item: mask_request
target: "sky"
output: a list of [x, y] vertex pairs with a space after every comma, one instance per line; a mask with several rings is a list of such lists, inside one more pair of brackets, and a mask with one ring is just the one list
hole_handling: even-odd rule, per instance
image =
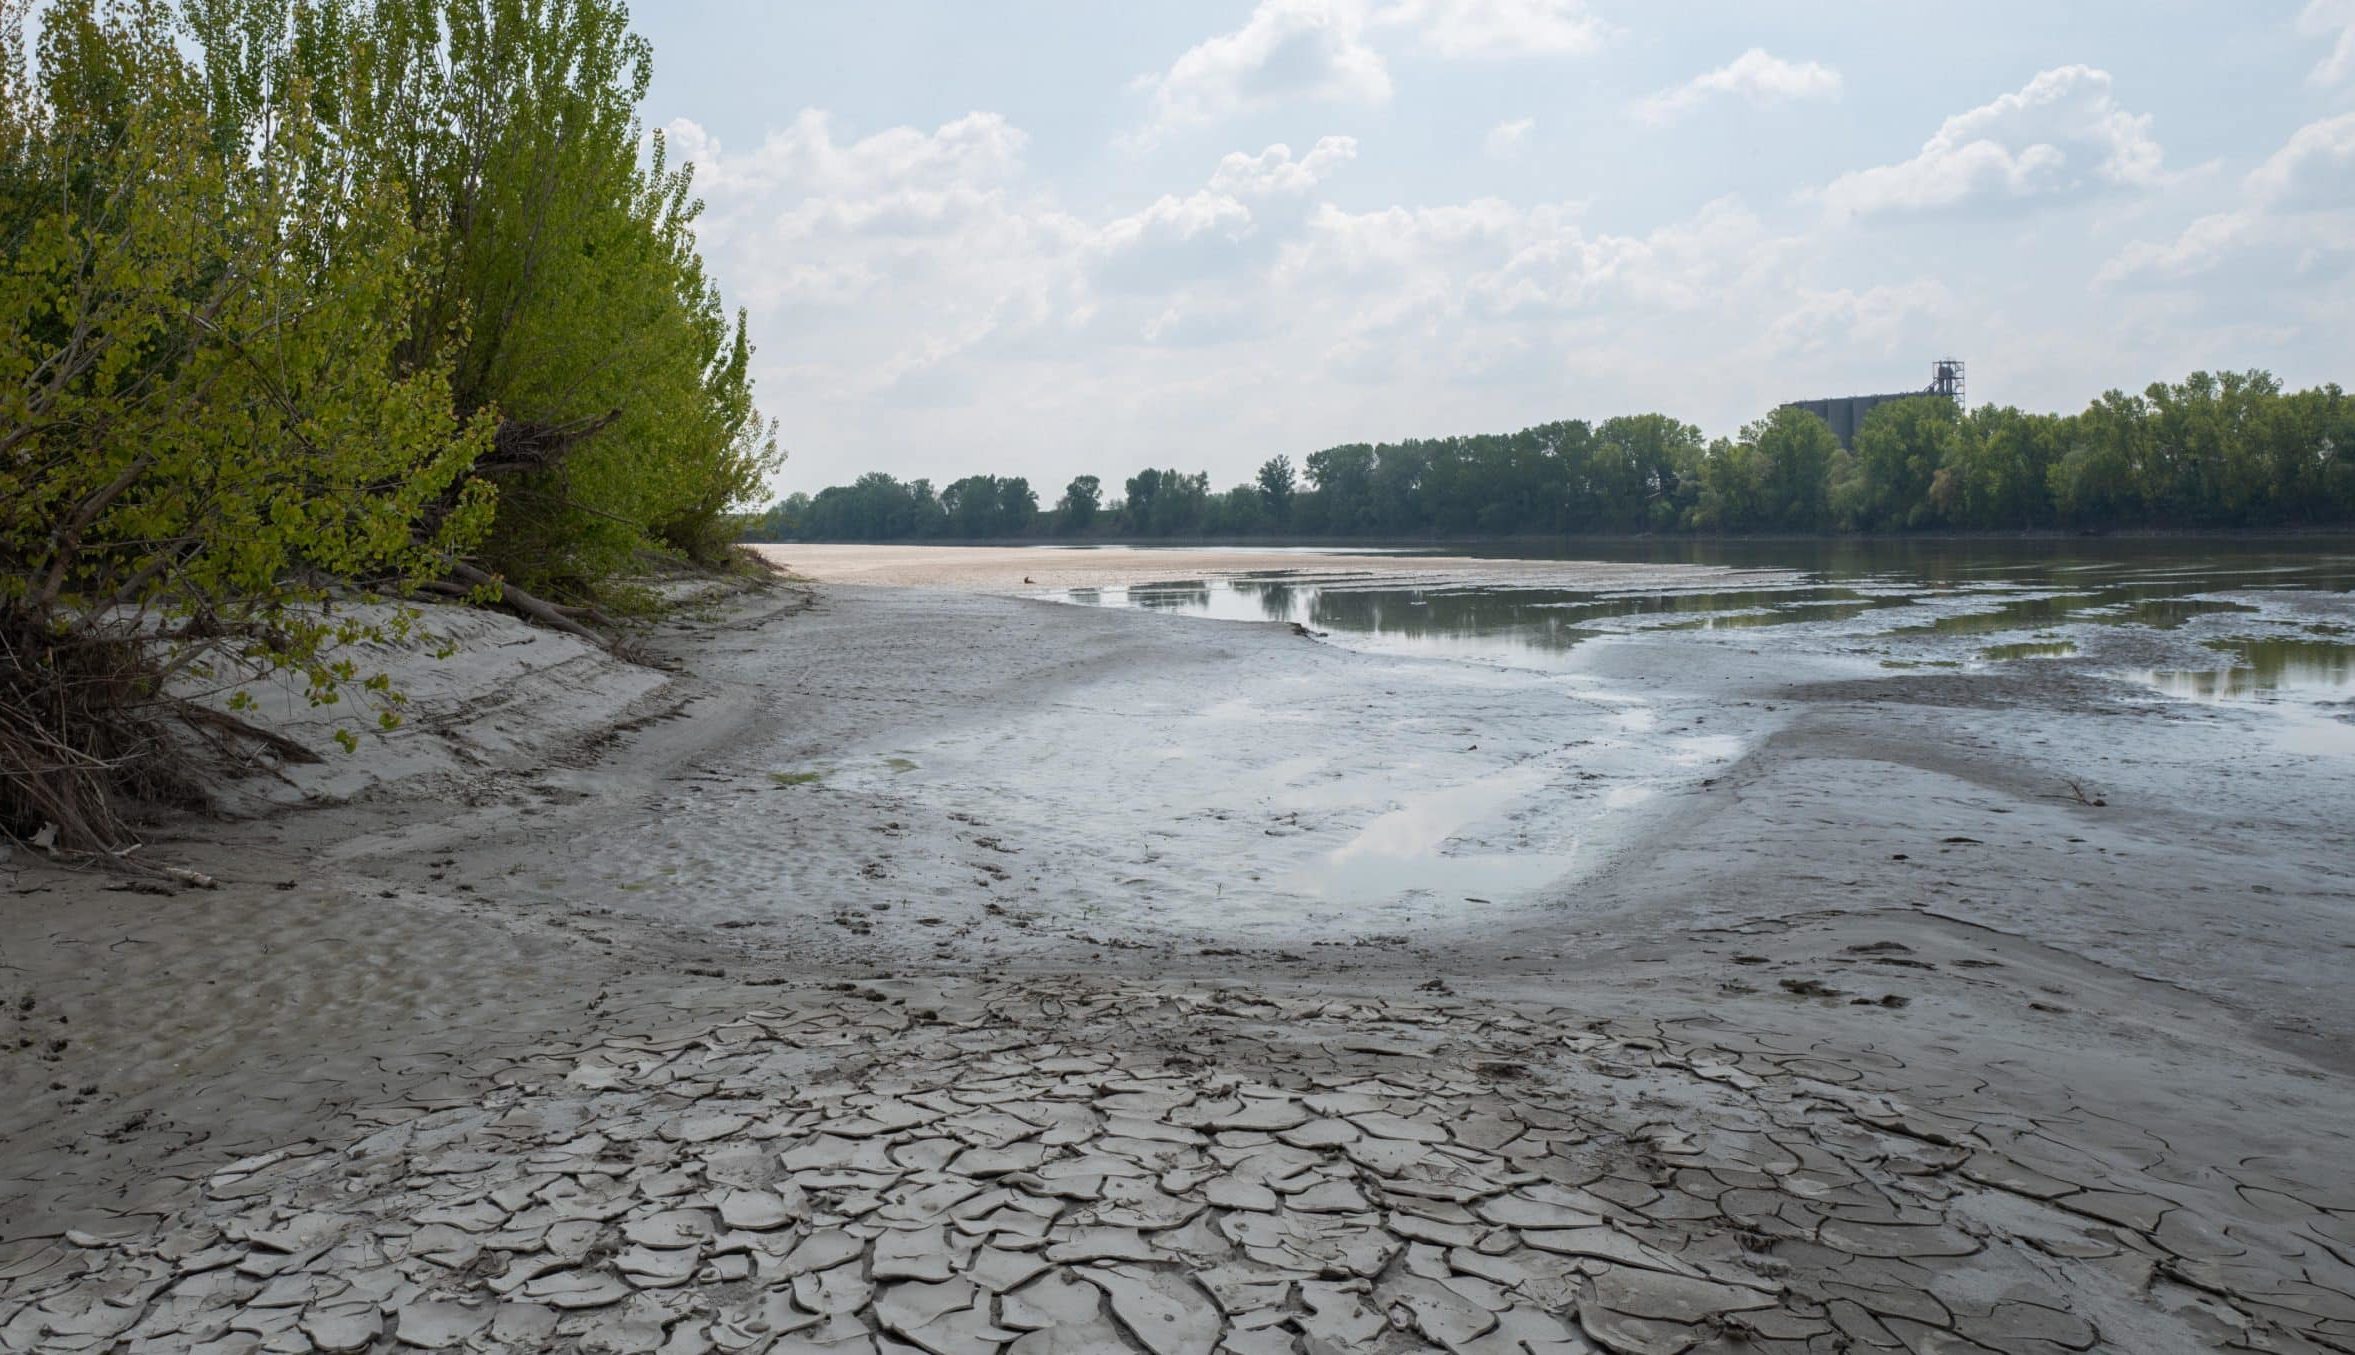
[[730, 304], [750, 311], [760, 399], [791, 455], [773, 489], [812, 491], [874, 469], [944, 483], [970, 473], [1024, 474], [1050, 503], [1073, 474], [1121, 478], [1148, 464], [1205, 471], [1223, 488], [1278, 453], [1659, 410], [1725, 434], [1787, 400], [1921, 387], [1938, 357], [1967, 361], [1970, 402], [2073, 411], [2104, 391], [2207, 370], [2265, 367], [2293, 386], [2355, 380], [2355, 0], [1974, 0], [1940, 9], [1867, 0], [993, 0], [647, 0], [635, 20], [656, 47], [646, 120], [697, 166], [703, 251]]

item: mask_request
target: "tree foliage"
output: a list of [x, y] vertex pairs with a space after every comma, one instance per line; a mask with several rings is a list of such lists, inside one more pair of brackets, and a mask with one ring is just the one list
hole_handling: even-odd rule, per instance
[[362, 180], [398, 189], [418, 230], [405, 365], [446, 368], [460, 417], [491, 413], [498, 431], [476, 469], [502, 490], [484, 552], [493, 566], [525, 584], [589, 596], [650, 545], [708, 557], [730, 533], [729, 510], [755, 493], [776, 460], [773, 436], [753, 408], [745, 318], [729, 317], [695, 250], [691, 168], [671, 165], [661, 132], [644, 135], [635, 111], [651, 77], [651, 49], [629, 29], [622, 0], [189, 0], [188, 19], [218, 136], [227, 143], [267, 121], [291, 90], [302, 89]]
[[[1478, 537], [1695, 531], [1780, 533], [2312, 526], [2355, 524], [2355, 404], [2335, 385], [2291, 393], [2265, 372], [2196, 374], [2134, 395], [2111, 391], [2076, 415], [2035, 414], [1993, 405], [1966, 412], [1946, 397], [1924, 396], [1876, 406], [1846, 450], [1819, 417], [1785, 406], [1727, 438], [1705, 440], [1699, 428], [1659, 413], [1544, 424], [1513, 433], [1327, 447], [1303, 458], [1300, 487], [1285, 456], [1269, 459], [1252, 483], [1213, 496], [1206, 476], [1150, 467], [1128, 478], [1120, 505], [1074, 514], [1070, 495], [1040, 530], [1133, 536]], [[919, 517], [902, 530], [876, 517], [802, 522], [810, 539], [909, 539], [935, 535]]]
[[646, 83], [646, 53], [613, 0], [46, 0], [29, 50], [30, 0], [0, 0], [0, 641], [0, 830], [99, 851], [121, 848], [120, 791], [192, 793], [178, 756], [187, 735], [272, 742], [200, 690], [290, 669], [316, 704], [369, 697], [381, 721], [397, 720], [398, 697], [338, 646], [411, 637], [414, 610], [341, 604], [482, 577], [466, 560], [589, 595], [642, 549], [716, 550], [775, 455], [751, 400], [742, 318], [730, 323], [693, 250], [688, 173], [642, 150], [633, 108]]
[[1066, 532], [1084, 532], [1092, 526], [1102, 504], [1101, 480], [1095, 475], [1080, 475], [1071, 481], [1056, 507], [1059, 517], [1058, 528]]

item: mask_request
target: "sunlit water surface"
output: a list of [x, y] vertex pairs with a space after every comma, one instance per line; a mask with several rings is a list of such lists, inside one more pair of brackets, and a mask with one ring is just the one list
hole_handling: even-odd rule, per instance
[[[1617, 819], [1683, 778], [1705, 777], [1741, 753], [1740, 741], [1684, 725], [1705, 710], [1673, 700], [1678, 646], [1730, 647], [1749, 655], [1805, 657], [1812, 671], [2002, 673], [2035, 663], [2086, 674], [2152, 700], [2240, 706], [2264, 739], [2308, 754], [2355, 759], [2355, 545], [2341, 541], [2246, 544], [2212, 542], [1671, 545], [1618, 549], [1617, 562], [1710, 565], [1718, 570], [1671, 586], [1594, 587], [1566, 564], [1555, 579], [1522, 563], [1495, 572], [1418, 570], [1413, 551], [1368, 552], [1362, 568], [1308, 567], [1225, 577], [1188, 577], [1186, 550], [1172, 550], [1170, 578], [1131, 586], [1053, 592], [1062, 601], [1236, 621], [1297, 623], [1334, 645], [1380, 654], [1447, 660], [1525, 676], [1587, 708], [1611, 712], [1611, 732], [1560, 757], [1453, 784], [1391, 787], [1394, 805], [1343, 846], [1282, 881], [1300, 894], [1336, 901], [1417, 895], [1482, 903], [1528, 894], [1572, 872]], [[1477, 828], [1513, 806], [1557, 800], [1571, 770], [1613, 758], [1608, 783], [1568, 837], [1498, 851]], [[1654, 651], [1638, 668], [1662, 678], [1638, 689], [1595, 676], [1595, 646], [1633, 643]]]

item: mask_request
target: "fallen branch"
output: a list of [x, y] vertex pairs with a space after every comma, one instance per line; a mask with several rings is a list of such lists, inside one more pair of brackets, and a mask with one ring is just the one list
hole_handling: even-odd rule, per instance
[[501, 604], [552, 629], [573, 635], [610, 652], [620, 653], [619, 641], [600, 633], [567, 614], [568, 609], [538, 597], [464, 562], [454, 562], [451, 571], [455, 579], [478, 588], [496, 588]]
[[2066, 782], [2071, 795], [2077, 803], [2089, 807], [2107, 807], [2106, 799], [2089, 793], [2081, 782], [2073, 778], [2067, 778]]

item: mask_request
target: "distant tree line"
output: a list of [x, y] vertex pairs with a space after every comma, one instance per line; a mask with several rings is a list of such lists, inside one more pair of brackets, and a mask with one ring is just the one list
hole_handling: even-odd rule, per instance
[[1716, 440], [1665, 414], [1548, 423], [1514, 433], [1337, 446], [1308, 455], [1297, 473], [1287, 456], [1272, 457], [1250, 482], [1214, 492], [1205, 473], [1145, 468], [1108, 499], [1097, 476], [1076, 478], [1052, 508], [1041, 512], [1025, 480], [972, 476], [936, 493], [930, 483], [871, 472], [852, 484], [789, 497], [753, 519], [754, 539], [890, 541], [1030, 537], [1401, 537], [1693, 532], [1805, 532], [2313, 526], [2355, 523], [2355, 403], [2336, 385], [2287, 393], [2269, 373], [2197, 374], [2132, 395], [2112, 391], [2076, 415], [2039, 414], [1924, 395], [1873, 408], [1848, 450], [1818, 416], [1788, 406]]

